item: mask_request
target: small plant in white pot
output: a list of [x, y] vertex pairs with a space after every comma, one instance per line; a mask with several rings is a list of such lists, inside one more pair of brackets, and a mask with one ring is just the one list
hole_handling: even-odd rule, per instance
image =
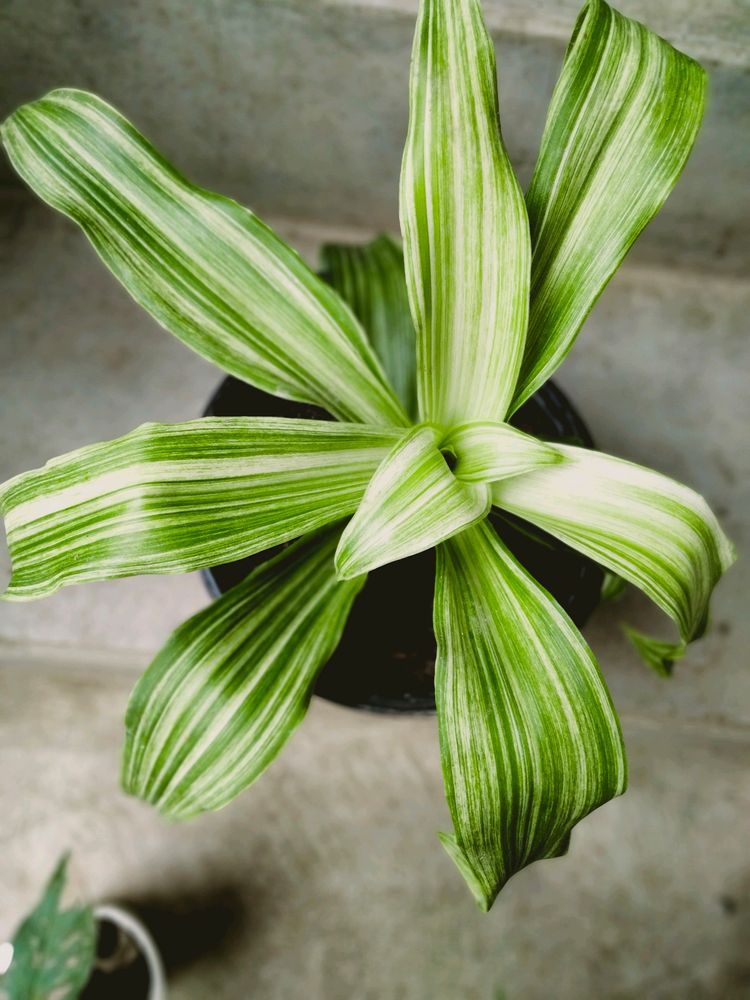
[[133, 913], [116, 904], [76, 905], [63, 910], [61, 904], [66, 885], [68, 858], [63, 856], [50, 877], [36, 906], [21, 922], [10, 941], [0, 945], [0, 998], [6, 1000], [163, 1000], [167, 997], [164, 967], [157, 947], [148, 929]]
[[434, 682], [446, 792], [455, 830], [441, 839], [482, 908], [488, 909], [506, 880], [530, 862], [565, 853], [571, 828], [590, 811], [625, 790], [627, 768], [619, 723], [594, 656], [564, 609], [521, 564], [494, 527], [497, 514], [519, 518], [531, 534], [544, 532], [643, 590], [677, 623], [680, 641], [667, 645], [637, 636], [641, 650], [663, 670], [705, 629], [710, 591], [734, 557], [732, 547], [701, 496], [658, 473], [578, 445], [534, 437], [509, 422], [564, 360], [593, 304], [637, 236], [663, 203], [687, 160], [703, 115], [706, 85], [703, 69], [660, 38], [599, 0], [590, 0], [579, 17], [552, 100], [534, 177], [524, 200], [499, 131], [494, 53], [477, 0], [422, 0], [415, 38], [401, 194], [403, 253], [395, 243], [328, 250], [328, 285], [247, 208], [191, 185], [118, 113], [94, 95], [64, 89], [19, 109], [3, 125], [3, 142], [16, 169], [43, 199], [79, 223], [108, 267], [142, 306], [188, 346], [263, 393], [317, 407], [334, 420], [273, 415], [214, 417], [173, 425], [146, 424], [123, 438], [83, 448], [9, 481], [0, 495], [14, 567], [7, 599], [41, 598], [66, 584], [138, 574], [185, 572], [239, 560], [279, 545], [275, 555], [175, 632], [138, 684], [127, 712], [123, 786], [170, 816], [183, 819], [223, 806], [259, 776], [285, 743], [306, 710], [317, 675], [340, 641], [351, 608], [373, 569], [437, 548], [433, 619], [437, 650]]

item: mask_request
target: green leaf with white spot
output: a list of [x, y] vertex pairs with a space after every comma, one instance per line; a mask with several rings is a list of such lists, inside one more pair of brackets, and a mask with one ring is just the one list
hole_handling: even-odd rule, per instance
[[494, 504], [530, 521], [641, 589], [676, 622], [685, 643], [700, 637], [705, 626], [711, 592], [722, 573], [734, 562], [736, 552], [703, 498], [696, 492], [659, 473], [612, 456], [567, 445], [555, 445], [565, 461], [492, 485]]
[[401, 217], [408, 291], [417, 332], [419, 410], [421, 419], [449, 426], [470, 420], [503, 420], [513, 396], [525, 342], [528, 308], [530, 255], [528, 222], [523, 198], [502, 142], [499, 125], [494, 48], [483, 21], [480, 0], [421, 0], [412, 58], [410, 90], [410, 119], [401, 177]]
[[459, 425], [451, 429], [441, 444], [442, 449], [456, 456], [455, 475], [461, 480], [473, 482], [488, 482], [519, 474], [546, 464], [554, 464], [562, 460], [561, 456], [549, 445], [504, 423], [483, 421]]
[[321, 535], [301, 540], [255, 570], [248, 578], [177, 629], [137, 684], [128, 706], [122, 779], [125, 790], [150, 802], [170, 818], [183, 819], [224, 806], [253, 782], [277, 755], [305, 715], [317, 674], [336, 648], [353, 601], [365, 581], [362, 577], [345, 583], [336, 579], [333, 558], [340, 531], [330, 528]]
[[239, 559], [346, 517], [356, 509], [371, 477], [403, 432], [355, 424], [259, 417], [206, 418], [179, 424], [146, 424], [120, 439], [89, 446], [54, 459], [42, 468], [19, 475], [0, 487], [0, 511], [4, 516], [14, 572], [4, 598], [20, 600], [46, 596], [66, 584], [144, 574], [184, 572]]
[[605, 684], [592, 653], [567, 615], [521, 566], [486, 522], [465, 531], [438, 548], [434, 618], [438, 649], [435, 680], [443, 774], [455, 833], [440, 838], [483, 910], [488, 910], [507, 879], [532, 862], [566, 853], [571, 828], [595, 808], [626, 790], [627, 766], [618, 720]]
[[416, 391], [416, 342], [405, 279], [403, 251], [399, 244], [386, 233], [367, 244], [358, 246], [327, 244], [322, 249], [322, 261], [327, 280], [350, 306], [362, 325], [389, 379], [407, 414], [413, 418], [417, 414]]
[[41, 900], [16, 931], [12, 939], [13, 955], [11, 964], [5, 976], [0, 977], [0, 994], [11, 1000], [77, 1000], [89, 977], [95, 960], [96, 934], [95, 922], [92, 909], [88, 906], [75, 906], [63, 911], [60, 899], [65, 888], [68, 857], [64, 856], [59, 862], [44, 890]]
[[529, 325], [524, 357], [513, 408], [520, 406], [557, 368], [570, 349], [588, 313], [640, 232], [660, 209], [679, 177], [697, 136], [706, 104], [707, 78], [701, 66], [646, 28], [609, 7], [603, 0], [589, 0], [579, 16], [550, 105], [538, 160], [526, 199], [531, 233], [532, 253]]
[[100, 99], [83, 91], [64, 89], [17, 109], [2, 125], [2, 141], [15, 168], [40, 197], [80, 225], [107, 266], [142, 307], [191, 348], [234, 375], [276, 395], [317, 404], [343, 420], [404, 425], [407, 421], [361, 328], [347, 306], [300, 258], [247, 208], [189, 183], [114, 109]]
[[343, 533], [336, 555], [336, 565], [340, 578], [347, 579], [390, 562], [405, 558], [432, 547], [486, 515], [490, 506], [490, 492], [487, 484], [462, 482], [456, 479], [440, 449], [442, 431], [431, 425], [419, 425], [408, 432], [383, 461], [375, 473], [356, 512]]

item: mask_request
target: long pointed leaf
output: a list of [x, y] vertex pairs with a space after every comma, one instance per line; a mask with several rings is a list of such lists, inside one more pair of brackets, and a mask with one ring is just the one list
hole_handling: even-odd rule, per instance
[[528, 224], [523, 198], [502, 143], [499, 127], [494, 49], [483, 22], [479, 0], [422, 0], [414, 41], [410, 91], [410, 121], [401, 177], [401, 216], [408, 290], [417, 331], [420, 418], [449, 425], [476, 419], [503, 420], [512, 399], [526, 335], [530, 254]]
[[675, 621], [685, 642], [699, 637], [704, 629], [711, 592], [719, 577], [734, 562], [735, 551], [703, 498], [694, 491], [652, 470], [597, 452], [566, 445], [555, 446], [566, 460], [505, 481], [492, 485], [493, 503], [534, 523], [640, 588]]
[[405, 280], [403, 250], [390, 236], [383, 234], [368, 244], [359, 246], [329, 244], [322, 247], [322, 261], [330, 283], [351, 307], [365, 330], [379, 359], [407, 414], [416, 417], [416, 339]]
[[626, 789], [626, 762], [618, 720], [593, 655], [566, 614], [513, 557], [486, 522], [462, 533], [438, 548], [434, 625], [437, 637], [436, 690], [443, 773], [455, 834], [440, 837], [483, 909], [488, 909], [507, 879], [531, 862], [565, 853], [571, 828], [586, 814]]
[[126, 717], [127, 735], [122, 774], [124, 789], [154, 804], [162, 813], [181, 819], [224, 806], [260, 775], [282, 748], [306, 712], [317, 673], [336, 648], [353, 601], [365, 579], [337, 582], [333, 561], [339, 531], [334, 529], [318, 537], [302, 540], [253, 572], [246, 580], [178, 628], [140, 680], [131, 697]]
[[484, 482], [496, 480], [526, 472], [543, 465], [559, 463], [563, 459], [555, 449], [541, 441], [505, 423], [484, 421], [465, 424], [452, 428], [440, 446], [455, 455], [457, 460], [454, 472], [456, 477], [465, 481]]
[[589, 0], [579, 16], [548, 113], [539, 157], [526, 199], [532, 239], [531, 297], [528, 336], [514, 409], [527, 399], [557, 368], [567, 354], [588, 313], [639, 233], [659, 210], [678, 179], [693, 146], [702, 119], [706, 98], [706, 75], [700, 66], [642, 25], [618, 13], [601, 0]]
[[2, 138], [14, 167], [42, 199], [78, 222], [107, 266], [137, 301], [165, 327], [192, 348], [231, 373], [273, 394], [318, 404], [343, 420], [403, 424], [407, 422], [356, 319], [334, 291], [318, 278], [305, 263], [251, 212], [234, 202], [191, 185], [115, 110], [94, 95], [74, 90], [58, 90], [17, 110], [2, 126]]
[[373, 476], [356, 513], [343, 532], [336, 556], [336, 564], [340, 579], [347, 579], [377, 567], [429, 549], [487, 514], [490, 506], [490, 492], [487, 484], [460, 482], [453, 474], [439, 448], [441, 432], [431, 425], [420, 425], [408, 432], [383, 461]]
[[398, 439], [400, 431], [325, 421], [288, 420], [281, 418], [206, 418], [179, 424], [146, 424], [120, 439], [89, 446], [52, 460], [44, 468], [21, 474], [0, 487], [0, 510], [5, 516], [14, 573], [5, 598], [18, 600], [46, 596], [65, 584], [143, 574], [183, 572], [234, 560], [296, 537], [353, 513], [372, 475]]

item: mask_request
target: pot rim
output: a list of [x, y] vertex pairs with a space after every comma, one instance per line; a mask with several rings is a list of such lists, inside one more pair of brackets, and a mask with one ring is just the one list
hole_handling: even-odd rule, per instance
[[148, 1000], [167, 1000], [166, 976], [162, 959], [154, 938], [144, 923], [129, 910], [116, 904], [106, 903], [94, 906], [94, 916], [97, 921], [108, 921], [123, 931], [133, 942], [142, 954], [147, 966], [150, 980]]

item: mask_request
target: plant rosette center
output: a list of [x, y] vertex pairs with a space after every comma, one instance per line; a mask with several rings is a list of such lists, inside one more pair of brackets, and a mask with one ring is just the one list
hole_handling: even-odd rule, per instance
[[432, 422], [419, 423], [405, 433], [372, 476], [357, 511], [344, 530], [336, 554], [336, 567], [339, 579], [346, 580], [390, 562], [410, 556], [439, 544], [487, 516], [492, 505], [490, 484], [495, 481], [563, 461], [563, 456], [553, 447], [502, 422], [472, 421], [449, 428]]

